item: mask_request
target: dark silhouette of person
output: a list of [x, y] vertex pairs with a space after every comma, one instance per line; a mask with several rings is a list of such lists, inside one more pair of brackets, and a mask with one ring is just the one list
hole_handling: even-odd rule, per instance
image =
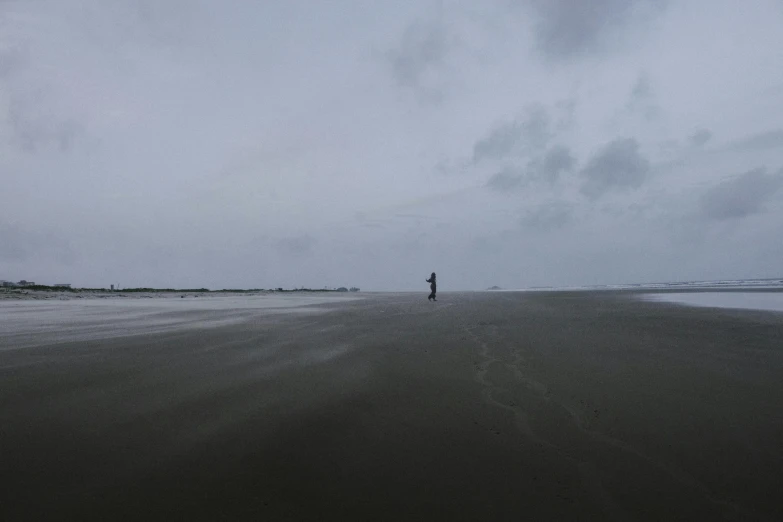
[[428, 300], [437, 301], [436, 296], [436, 287], [437, 289], [436, 280], [436, 275], [433, 271], [430, 278], [425, 281], [430, 283], [431, 293], [428, 297]]

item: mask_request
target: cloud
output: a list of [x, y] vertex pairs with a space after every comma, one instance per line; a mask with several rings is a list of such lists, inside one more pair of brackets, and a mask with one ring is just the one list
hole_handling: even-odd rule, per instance
[[732, 142], [725, 148], [736, 151], [758, 151], [779, 148], [783, 148], [783, 129], [776, 129], [751, 135], [741, 139]]
[[556, 201], [538, 207], [537, 209], [529, 211], [521, 220], [521, 224], [526, 227], [547, 231], [559, 228], [561, 228], [573, 220], [573, 205], [569, 203]]
[[31, 238], [23, 233], [15, 227], [5, 226], [0, 226], [0, 244], [2, 244], [0, 251], [0, 260], [8, 262], [17, 261], [23, 261], [29, 258], [33, 254], [33, 249], [30, 243]]
[[317, 243], [316, 239], [306, 234], [279, 239], [277, 243], [278, 248], [281, 253], [293, 255], [299, 257], [306, 256], [311, 254], [316, 243]]
[[526, 185], [531, 182], [543, 181], [553, 184], [557, 182], [563, 173], [573, 170], [576, 161], [567, 147], [558, 145], [547, 150], [545, 154], [528, 162], [525, 168], [514, 166], [507, 166], [490, 177], [486, 184], [488, 188], [501, 192], [507, 192]]
[[628, 112], [640, 112], [648, 120], [653, 119], [662, 110], [656, 103], [651, 80], [648, 74], [640, 74], [632, 88], [627, 105]]
[[638, 78], [631, 92], [631, 99], [637, 101], [642, 101], [649, 100], [653, 95], [650, 77], [645, 74], [641, 74]]
[[581, 174], [585, 179], [581, 188], [582, 193], [592, 199], [596, 199], [609, 191], [626, 191], [639, 188], [645, 181], [650, 170], [650, 162], [640, 154], [638, 142], [632, 138], [621, 138], [613, 141], [606, 145], [593, 156], [582, 170]]
[[474, 143], [472, 160], [475, 164], [485, 160], [500, 160], [526, 153], [544, 147], [553, 135], [551, 127], [552, 122], [548, 112], [543, 107], [535, 106], [529, 108], [524, 116], [511, 122], [506, 122], [497, 126], [484, 138]]
[[577, 55], [602, 51], [608, 48], [609, 37], [615, 35], [632, 22], [635, 14], [649, 15], [654, 14], [666, 2], [659, 0], [599, 0], [583, 1], [561, 0], [528, 0], [527, 3], [536, 14], [537, 22], [534, 30], [537, 46], [541, 53], [549, 59], [567, 59]]
[[695, 147], [701, 147], [705, 145], [712, 137], [712, 132], [707, 129], [701, 129], [692, 134], [688, 139], [690, 144]]
[[738, 219], [762, 212], [764, 208], [764, 204], [773, 197], [783, 184], [783, 169], [774, 174], [768, 174], [764, 168], [756, 168], [712, 188], [703, 195], [700, 202], [702, 216], [715, 220]]
[[83, 125], [74, 119], [60, 115], [53, 100], [52, 88], [45, 83], [33, 83], [23, 74], [29, 65], [29, 59], [20, 47], [11, 45], [2, 48], [4, 42], [0, 39], [0, 111], [4, 110], [5, 114], [0, 114], [0, 124], [5, 124], [9, 132], [9, 141], [28, 153], [33, 153], [41, 149], [53, 146], [62, 151], [69, 150], [74, 142], [83, 132]]
[[7, 78], [14, 72], [20, 69], [24, 62], [21, 52], [17, 49], [11, 47], [5, 48], [0, 47], [0, 80]]
[[574, 168], [576, 161], [568, 148], [560, 144], [549, 149], [541, 161], [538, 170], [539, 176], [544, 179], [552, 183], [558, 181], [561, 175], [566, 172], [570, 172]]
[[39, 257], [55, 256], [63, 262], [70, 262], [73, 258], [74, 254], [68, 241], [55, 231], [50, 229], [44, 229], [36, 230], [13, 223], [0, 223], [0, 261], [9, 263], [26, 262]]
[[512, 167], [506, 167], [489, 178], [486, 184], [487, 188], [501, 192], [506, 192], [518, 188], [522, 183], [524, 174], [519, 169]]
[[398, 48], [388, 51], [386, 55], [394, 77], [400, 87], [412, 89], [427, 99], [439, 99], [441, 95], [439, 77], [442, 73], [451, 47], [455, 42], [449, 36], [442, 25], [429, 23], [417, 23], [408, 27], [404, 33]]
[[[737, 266], [753, 275], [774, 264], [780, 249], [769, 248], [783, 224], [782, 189], [760, 206], [769, 212], [743, 220], [711, 221], [701, 215], [700, 197], [721, 180], [714, 172], [741, 174], [754, 166], [768, 165], [771, 174], [783, 165], [781, 139], [781, 77], [772, 67], [782, 36], [767, 2], [750, 2], [740, 10], [698, 1], [666, 10], [665, 19], [649, 16], [661, 2], [641, 0], [498, 0], [477, 8], [462, 2], [350, 3], [291, 2], [83, 1], [77, 10], [60, 2], [0, 1], [0, 226], [17, 223], [20, 230], [0, 232], [0, 278], [61, 280], [87, 286], [106, 284], [227, 287], [344, 284], [391, 290], [416, 288], [420, 266], [432, 267], [463, 288], [606, 282], [620, 278], [699, 277], [705, 266], [728, 277]], [[706, 239], [686, 250], [668, 239], [684, 223]], [[488, 237], [497, 250], [479, 251], [468, 248], [474, 237]], [[666, 117], [646, 122], [643, 111], [654, 102]], [[616, 264], [602, 263], [620, 245], [627, 256]], [[44, 234], [51, 228], [67, 243], [56, 249]], [[417, 238], [412, 251], [397, 247], [408, 237]], [[702, 261], [723, 250], [729, 254], [710, 265]], [[69, 247], [78, 262], [64, 263], [62, 252]], [[722, 230], [732, 229], [737, 243], [727, 243]], [[433, 219], [398, 216], [402, 213], [431, 215]], [[618, 137], [635, 139], [622, 144], [607, 145]], [[501, 279], [485, 285], [486, 272]], [[630, 99], [641, 102], [628, 112]]]
[[14, 139], [24, 151], [31, 153], [50, 146], [54, 146], [62, 152], [68, 151], [74, 143], [84, 132], [83, 126], [78, 122], [72, 119], [58, 119], [37, 108], [33, 100], [24, 100], [16, 98], [11, 100], [8, 110], [7, 117]]

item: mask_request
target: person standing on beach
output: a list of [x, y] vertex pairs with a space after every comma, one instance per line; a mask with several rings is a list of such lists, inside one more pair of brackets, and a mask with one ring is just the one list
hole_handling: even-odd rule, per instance
[[436, 296], [436, 275], [433, 271], [430, 278], [425, 281], [430, 283], [431, 293], [428, 297], [428, 300], [437, 301]]

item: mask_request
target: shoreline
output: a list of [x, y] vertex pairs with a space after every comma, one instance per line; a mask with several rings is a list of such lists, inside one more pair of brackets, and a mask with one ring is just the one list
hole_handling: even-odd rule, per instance
[[149, 299], [172, 298], [201, 298], [247, 296], [280, 296], [293, 295], [298, 296], [319, 295], [355, 297], [361, 293], [357, 292], [330, 290], [247, 290], [231, 291], [153, 290], [149, 291], [131, 290], [125, 291], [72, 289], [68, 290], [37, 290], [21, 288], [1, 288], [0, 293], [0, 300], [64, 300], [87, 299]]

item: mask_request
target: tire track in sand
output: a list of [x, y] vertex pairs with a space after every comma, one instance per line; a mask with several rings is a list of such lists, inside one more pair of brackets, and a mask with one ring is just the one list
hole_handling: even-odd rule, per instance
[[523, 374], [520, 368], [526, 361], [525, 357], [512, 347], [513, 358], [508, 362], [492, 355], [490, 346], [474, 331], [482, 328], [489, 329], [492, 335], [500, 341], [497, 326], [481, 322], [472, 327], [464, 326], [463, 330], [479, 347], [478, 354], [483, 360], [476, 365], [475, 380], [483, 386], [482, 395], [486, 402], [494, 406], [512, 413], [518, 430], [527, 439], [542, 447], [550, 448], [562, 457], [576, 464], [586, 490], [591, 492], [596, 499], [600, 501], [606, 515], [613, 520], [634, 520], [615, 500], [601, 483], [600, 474], [595, 465], [589, 461], [582, 461], [566, 449], [538, 436], [533, 429], [528, 415], [522, 408], [514, 403], [507, 404], [492, 395], [504, 392], [505, 388], [492, 381], [488, 374], [490, 368], [495, 365], [505, 368], [528, 390], [530, 397], [555, 407], [565, 413], [579, 433], [591, 440], [631, 454], [666, 474], [679, 483], [699, 491], [707, 501], [714, 505], [728, 509], [736, 514], [756, 520], [771, 520], [733, 502], [716, 497], [707, 486], [678, 466], [651, 457], [627, 443], [589, 428], [582, 415], [574, 409], [552, 397], [546, 385]]

